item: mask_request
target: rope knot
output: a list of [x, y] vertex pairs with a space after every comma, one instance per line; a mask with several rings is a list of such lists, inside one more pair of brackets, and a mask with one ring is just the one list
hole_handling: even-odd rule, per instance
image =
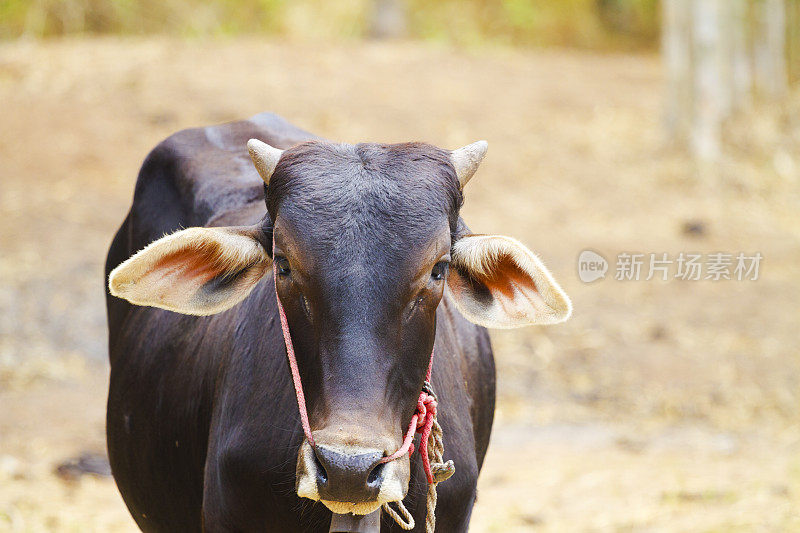
[[416, 415], [418, 416], [417, 421], [417, 431], [426, 426], [429, 418], [435, 418], [437, 414], [437, 408], [438, 404], [435, 396], [422, 391], [418, 400]]
[[[427, 503], [426, 532], [432, 533], [435, 527], [436, 488], [437, 484], [450, 478], [456, 472], [453, 460], [443, 461], [443, 448], [442, 429], [437, 420], [437, 398], [428, 380], [426, 380], [419, 395], [416, 411], [412, 418], [412, 422], [405, 440], [409, 442], [408, 451], [409, 455], [414, 453], [414, 445], [410, 442], [412, 435], [412, 431], [421, 434], [419, 446], [420, 455], [428, 484]], [[384, 510], [391, 516], [402, 529], [409, 530], [415, 527], [413, 518], [400, 500], [397, 504], [400, 513], [396, 512], [388, 503], [383, 505]], [[395, 455], [384, 458], [384, 461], [394, 459], [406, 450], [401, 448]]]

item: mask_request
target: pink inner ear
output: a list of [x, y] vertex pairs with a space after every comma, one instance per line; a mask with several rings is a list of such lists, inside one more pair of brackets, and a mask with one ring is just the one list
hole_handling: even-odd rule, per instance
[[540, 312], [549, 311], [549, 307], [545, 302], [536, 286], [532, 276], [519, 266], [510, 254], [501, 254], [496, 258], [487, 274], [477, 276], [478, 280], [486, 286], [505, 313], [512, 317], [524, 317], [533, 314], [532, 308]]
[[153, 266], [152, 273], [162, 280], [170, 279], [184, 283], [188, 282], [199, 286], [209, 281], [222, 273], [224, 269], [217, 259], [219, 252], [219, 245], [215, 241], [206, 242], [200, 247], [188, 247], [181, 249], [162, 258]]
[[503, 254], [499, 256], [487, 275], [479, 277], [480, 281], [485, 284], [493, 294], [497, 297], [501, 295], [506, 298], [513, 299], [518, 290], [538, 292], [538, 290], [530, 275], [525, 272], [514, 260], [509, 254]]

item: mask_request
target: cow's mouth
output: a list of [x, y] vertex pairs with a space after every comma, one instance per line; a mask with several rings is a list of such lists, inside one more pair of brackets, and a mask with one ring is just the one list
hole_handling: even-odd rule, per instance
[[359, 503], [320, 500], [325, 506], [335, 514], [363, 516], [368, 515], [378, 510], [382, 504], [376, 501], [374, 502], [357, 502]]

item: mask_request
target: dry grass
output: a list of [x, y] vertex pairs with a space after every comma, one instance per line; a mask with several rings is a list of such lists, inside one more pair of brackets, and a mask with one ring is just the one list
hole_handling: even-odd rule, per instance
[[[465, 215], [474, 231], [511, 234], [538, 251], [574, 300], [576, 317], [563, 326], [494, 333], [501, 387], [498, 420], [474, 518], [475, 531], [787, 531], [800, 528], [800, 358], [798, 354], [800, 235], [800, 98], [776, 113], [760, 110], [729, 129], [732, 149], [718, 170], [700, 172], [661, 141], [660, 70], [656, 57], [496, 50], [465, 53], [413, 44], [320, 47], [253, 40], [203, 41], [93, 39], [40, 43], [8, 43], [0, 46], [0, 172], [0, 528], [15, 531], [125, 531], [133, 528], [110, 481], [87, 478], [69, 486], [52, 474], [53, 464], [84, 449], [102, 449], [105, 370], [102, 262], [108, 244], [128, 205], [138, 165], [153, 145], [176, 129], [245, 117], [269, 109], [314, 132], [342, 141], [418, 139], [453, 148], [483, 137], [490, 141], [490, 154], [468, 190]], [[576, 279], [575, 260], [584, 247], [614, 258], [618, 252], [759, 251], [766, 257], [757, 282], [617, 282], [610, 278], [587, 286]], [[706, 229], [700, 236], [682, 231], [685, 221], [700, 220]]]

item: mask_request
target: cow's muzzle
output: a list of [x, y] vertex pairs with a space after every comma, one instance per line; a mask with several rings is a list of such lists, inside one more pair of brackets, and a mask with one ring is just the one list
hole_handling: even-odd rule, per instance
[[296, 485], [298, 496], [320, 501], [333, 512], [341, 514], [349, 513], [361, 515], [368, 514], [376, 510], [384, 503], [402, 500], [407, 490], [410, 473], [408, 456], [382, 464], [381, 460], [387, 453], [385, 449], [350, 445], [344, 445], [321, 441], [315, 436], [315, 448], [305, 440], [300, 449], [297, 466]]

